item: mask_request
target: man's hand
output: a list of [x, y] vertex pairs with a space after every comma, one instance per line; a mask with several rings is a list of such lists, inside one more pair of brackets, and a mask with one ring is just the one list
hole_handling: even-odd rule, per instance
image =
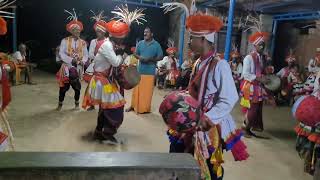
[[209, 118], [208, 117], [204, 115], [201, 119], [200, 122], [200, 124], [201, 130], [205, 132], [205, 131], [209, 131], [212, 126], [212, 125]]
[[115, 50], [116, 55], [121, 55], [122, 57], [125, 51], [124, 50], [124, 49], [120, 48]]
[[139, 57], [141, 58], [139, 60], [144, 63], [150, 63], [150, 58]]

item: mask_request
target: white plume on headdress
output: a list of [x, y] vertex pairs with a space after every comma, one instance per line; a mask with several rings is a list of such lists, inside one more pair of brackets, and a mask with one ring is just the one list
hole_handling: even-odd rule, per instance
[[113, 19], [118, 19], [116, 20], [121, 21], [129, 25], [130, 26], [132, 22], [136, 22], [139, 25], [144, 23], [140, 21], [142, 21], [147, 22], [145, 18], [145, 14], [143, 12], [144, 9], [135, 9], [135, 10], [130, 12], [127, 5], [126, 3], [123, 7], [123, 5], [120, 7], [116, 6], [118, 7], [114, 8], [116, 9], [110, 12], [116, 15]]
[[74, 8], [71, 10], [74, 12], [67, 11], [69, 10], [64, 10], [64, 12], [65, 12], [71, 16], [69, 16], [67, 18], [67, 20], [71, 21], [75, 20], [76, 22], [78, 19], [77, 15]]
[[170, 38], [168, 38], [168, 45], [167, 43], [168, 48], [170, 48], [174, 47], [174, 40], [173, 40]]
[[99, 14], [95, 14], [95, 12], [91, 10], [89, 11], [92, 12], [94, 16], [90, 18], [92, 19], [96, 21], [96, 22], [100, 21], [104, 21], [107, 17], [108, 16], [104, 16], [104, 11], [100, 11]]
[[14, 18], [14, 13], [8, 12], [3, 10], [6, 9], [7, 9], [17, 1], [15, 0], [12, 1], [8, 0], [0, 0], [0, 14], [6, 14], [4, 15], [0, 15], [0, 17], [9, 18]]
[[[191, 13], [188, 8], [185, 4], [176, 2], [171, 2], [173, 3], [163, 3], [163, 6], [160, 7], [164, 9], [164, 13], [167, 14], [169, 12], [171, 12], [179, 8], [183, 9], [185, 11], [186, 15], [187, 18]], [[194, 8], [190, 8], [193, 9], [194, 11]]]
[[[262, 32], [262, 26], [263, 24], [260, 17], [257, 17], [259, 18], [252, 16], [250, 13], [246, 18], [245, 25], [244, 23], [245, 27], [248, 27], [243, 31], [249, 31], [247, 30], [253, 29], [257, 31], [258, 32]], [[250, 23], [250, 25], [247, 24]]]

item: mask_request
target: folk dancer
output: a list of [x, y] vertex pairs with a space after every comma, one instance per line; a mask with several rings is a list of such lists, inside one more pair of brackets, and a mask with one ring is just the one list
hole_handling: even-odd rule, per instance
[[243, 126], [246, 132], [246, 137], [250, 137], [256, 135], [250, 130], [258, 131], [260, 132], [264, 130], [262, 115], [263, 101], [268, 98], [268, 94], [264, 88], [263, 83], [266, 83], [268, 80], [263, 77], [265, 73], [265, 69], [267, 66], [267, 57], [264, 53], [265, 45], [266, 40], [267, 42], [268, 33], [259, 31], [250, 36], [249, 40], [254, 46], [255, 50], [245, 57], [243, 63], [243, 77], [244, 79], [240, 87], [240, 91], [241, 99], [240, 104], [245, 115], [245, 120]]
[[94, 105], [99, 105], [99, 109], [96, 128], [94, 134], [94, 138], [108, 144], [117, 144], [118, 142], [114, 136], [117, 132], [117, 130], [123, 122], [125, 100], [122, 94], [113, 74], [114, 67], [120, 66], [123, 62], [124, 49], [122, 44], [124, 39], [128, 34], [130, 30], [130, 24], [135, 21], [139, 23], [139, 18], [143, 18], [142, 10], [138, 9], [133, 12], [139, 14], [138, 18], [129, 16], [132, 12], [128, 11], [128, 6], [122, 6], [121, 8], [117, 7], [115, 12], [122, 14], [124, 18], [120, 18], [120, 20], [112, 20], [106, 23], [106, 29], [109, 33], [109, 36], [99, 49], [94, 59], [95, 64], [94, 67], [94, 75], [91, 80], [89, 86], [90, 102]]
[[71, 15], [68, 19], [72, 20], [66, 25], [66, 29], [71, 35], [71, 36], [64, 38], [61, 42], [59, 53], [60, 57], [63, 62], [60, 69], [57, 74], [57, 78], [60, 89], [59, 90], [59, 103], [57, 109], [59, 112], [62, 108], [66, 92], [72, 87], [75, 93], [74, 97], [75, 103], [75, 109], [79, 109], [79, 102], [81, 87], [80, 79], [79, 74], [77, 70], [77, 66], [82, 65], [86, 63], [88, 59], [88, 54], [87, 45], [85, 41], [80, 38], [80, 34], [83, 29], [83, 24], [79, 21], [74, 9], [72, 13], [66, 10], [64, 11]]
[[290, 68], [290, 72], [287, 78], [288, 85], [292, 90], [293, 102], [297, 100], [298, 98], [304, 94], [304, 86], [302, 74], [300, 72], [299, 67], [297, 64], [291, 67]]
[[[186, 26], [190, 33], [191, 37], [191, 47], [193, 51], [201, 55], [195, 65], [195, 70], [192, 75], [191, 82], [189, 86], [189, 95], [184, 92], [175, 92], [168, 96], [161, 105], [159, 110], [170, 129], [168, 132], [171, 143], [171, 152], [184, 152], [186, 147], [195, 147], [187, 152], [194, 152], [195, 157], [201, 168], [202, 179], [211, 180], [223, 179], [223, 170], [222, 165], [223, 161], [223, 149], [232, 151], [235, 159], [240, 161], [248, 158], [246, 147], [241, 140], [242, 132], [236, 128], [231, 112], [238, 99], [238, 94], [232, 76], [231, 70], [229, 64], [224, 60], [220, 59], [214, 49], [214, 41], [215, 33], [219, 31], [223, 25], [222, 21], [217, 17], [201, 14], [195, 14], [187, 18]], [[199, 126], [198, 122], [200, 118], [202, 130], [194, 132]], [[195, 134], [195, 141], [192, 146], [192, 135]], [[203, 115], [197, 115], [198, 111], [203, 111]]]
[[233, 78], [235, 82], [237, 89], [239, 89], [240, 83], [243, 77], [242, 76], [243, 66], [241, 60], [240, 54], [235, 46], [234, 45], [234, 49], [232, 53], [231, 52], [231, 57], [232, 59], [230, 63], [231, 63], [231, 67]]
[[[7, 118], [6, 109], [9, 104], [11, 101], [11, 94], [8, 75], [7, 70], [10, 70], [10, 66], [6, 64], [4, 64], [4, 61], [8, 61], [8, 57], [6, 54], [2, 53], [1, 54], [0, 58], [2, 62], [0, 64], [0, 78], [1, 82], [0, 83], [1, 90], [0, 103], [1, 101], [0, 108], [0, 114], [1, 118], [0, 123], [0, 152], [5, 151], [14, 150], [13, 139], [13, 137], [9, 122]], [[2, 17], [0, 17], [0, 36], [6, 35], [7, 31], [7, 24], [6, 20]]]
[[132, 96], [131, 106], [125, 112], [134, 111], [139, 114], [151, 112], [151, 108], [153, 92], [155, 81], [156, 66], [158, 61], [162, 60], [163, 53], [160, 44], [153, 38], [153, 34], [150, 28], [148, 26], [144, 31], [144, 39], [137, 44], [136, 49], [135, 56], [139, 61], [138, 70], [141, 75], [141, 79], [138, 85], [134, 88]]
[[316, 76], [316, 80], [314, 84], [314, 91], [309, 95], [301, 96], [295, 103], [292, 108], [293, 117], [298, 121], [298, 125], [294, 128], [297, 136], [296, 145], [296, 150], [299, 154], [300, 158], [304, 160], [304, 171], [309, 174], [314, 176], [314, 180], [319, 178], [319, 169], [320, 135], [320, 96], [319, 81], [320, 73], [318, 72]]
[[82, 103], [82, 108], [90, 107], [86, 111], [90, 111], [95, 109], [94, 105], [90, 105], [90, 99], [88, 91], [90, 82], [94, 72], [94, 59], [103, 43], [106, 41], [106, 23], [104, 20], [103, 11], [101, 11], [97, 16], [92, 10], [91, 12], [95, 15], [91, 18], [96, 21], [93, 28], [95, 30], [97, 38], [92, 40], [89, 47], [89, 61], [86, 63], [88, 64], [86, 68], [85, 69], [84, 79], [88, 84], [86, 89], [85, 92]]
[[320, 72], [320, 48], [317, 48], [316, 50], [316, 54], [314, 58], [309, 61], [308, 65], [308, 69], [309, 75], [305, 83], [304, 88], [305, 94], [307, 94], [307, 95], [312, 93], [314, 89], [314, 85], [316, 78], [317, 73]]
[[282, 68], [279, 72], [276, 73], [277, 76], [281, 78], [281, 90], [279, 96], [279, 98], [283, 97], [284, 98], [288, 101], [289, 101], [291, 95], [292, 89], [292, 85], [291, 87], [288, 83], [288, 77], [290, 73], [290, 69], [296, 64], [296, 59], [294, 55], [292, 50], [290, 50], [290, 52], [288, 56], [286, 57], [285, 61], [287, 64], [287, 66]]
[[178, 61], [175, 57], [176, 51], [177, 53], [177, 48], [173, 47], [169, 47], [166, 51], [168, 55], [163, 58], [163, 60], [159, 61], [157, 64], [158, 68], [165, 67], [165, 69], [167, 73], [165, 79], [165, 86], [168, 85], [172, 87], [175, 87], [176, 83], [180, 73], [179, 74], [178, 65]]

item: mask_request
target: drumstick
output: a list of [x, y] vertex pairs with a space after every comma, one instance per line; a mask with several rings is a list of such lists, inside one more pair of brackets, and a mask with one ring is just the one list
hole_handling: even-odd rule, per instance
[[15, 148], [14, 147], [14, 140], [10, 125], [8, 119], [6, 118], [4, 113], [3, 112], [2, 110], [1, 113], [1, 119], [4, 121], [5, 127], [8, 133], [9, 133], [10, 145], [12, 149], [13, 152]]

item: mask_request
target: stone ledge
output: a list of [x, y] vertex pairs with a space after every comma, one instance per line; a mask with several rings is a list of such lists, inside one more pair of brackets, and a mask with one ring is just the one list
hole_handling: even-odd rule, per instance
[[37, 180], [53, 180], [57, 179], [62, 180], [83, 180], [87, 179], [98, 180], [106, 179], [123, 180], [127, 179], [134, 180], [145, 180], [158, 179], [171, 180], [175, 179], [192, 180], [199, 179], [200, 174], [200, 170], [197, 164], [191, 155], [185, 154], [151, 153], [58, 153], [14, 152], [8, 152], [6, 153], [0, 153], [0, 180], [30, 179]]

